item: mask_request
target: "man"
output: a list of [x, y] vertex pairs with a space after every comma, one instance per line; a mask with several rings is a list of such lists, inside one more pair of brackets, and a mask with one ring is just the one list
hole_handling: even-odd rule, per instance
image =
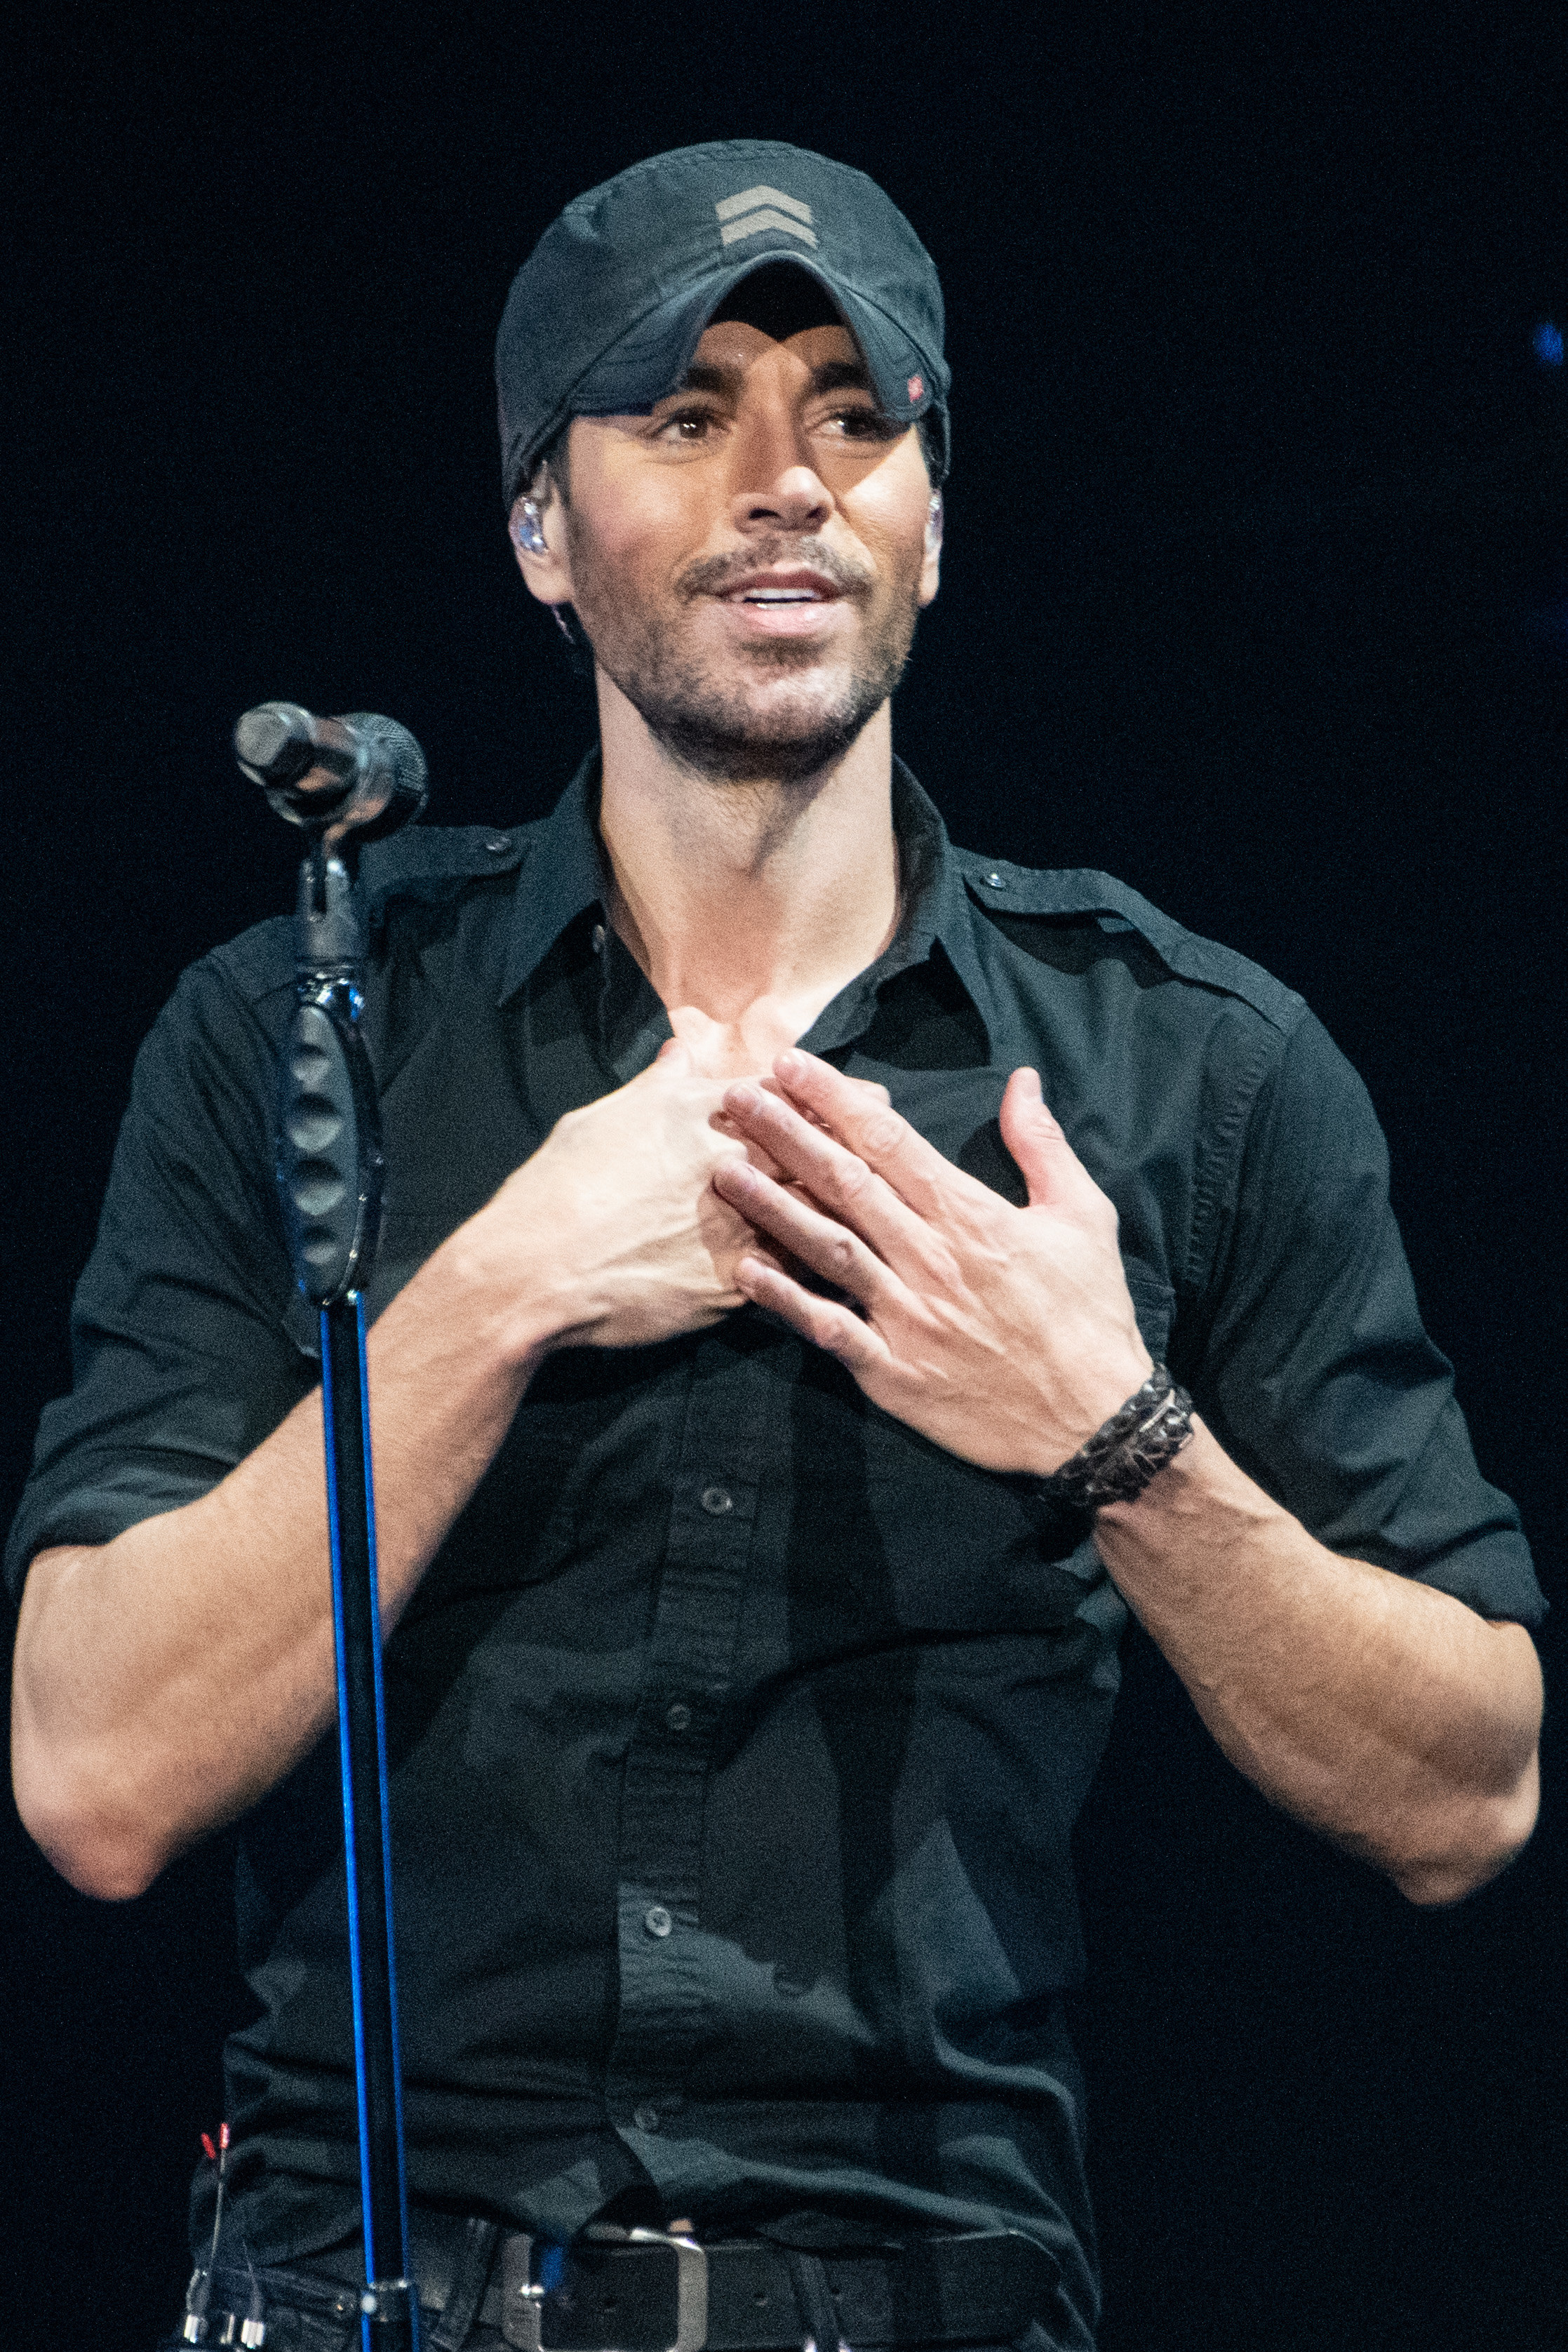
[[[1538, 1597], [1512, 1510], [1477, 1475], [1443, 1363], [1419, 1329], [1365, 1096], [1294, 996], [1101, 876], [1035, 874], [959, 853], [892, 750], [889, 698], [939, 572], [947, 384], [936, 273], [903, 218], [861, 175], [786, 146], [738, 142], [653, 158], [567, 208], [516, 280], [497, 350], [506, 491], [526, 584], [592, 648], [601, 745], [551, 818], [516, 835], [406, 835], [365, 858], [372, 949], [365, 1022], [382, 1090], [392, 1188], [371, 1336], [414, 2250], [435, 2343], [528, 2343], [538, 2280], [549, 2343], [662, 2347], [695, 2322], [667, 2248], [593, 2239], [607, 2225], [675, 2231], [706, 2248], [709, 2344], [1092, 2344], [1097, 2308], [1078, 2079], [1061, 2003], [1081, 1964], [1067, 1841], [1106, 1733], [1127, 1606], [1162, 1645], [1224, 1749], [1270, 1797], [1427, 1902], [1452, 1901], [1503, 1866], [1534, 1819]], [[270, 924], [194, 968], [144, 1049], [95, 1257], [78, 1297], [78, 1388], [48, 1413], [9, 1560], [23, 1591], [13, 1754], [23, 1818], [75, 1884], [129, 1896], [209, 1828], [242, 1814], [241, 1947], [265, 2015], [229, 2047], [233, 2175], [219, 2279], [260, 2281], [274, 2343], [345, 2344], [353, 2327], [357, 2169], [331, 1742], [334, 1679], [311, 1317], [291, 1287], [268, 1177], [276, 1048], [292, 1001], [287, 927]]]

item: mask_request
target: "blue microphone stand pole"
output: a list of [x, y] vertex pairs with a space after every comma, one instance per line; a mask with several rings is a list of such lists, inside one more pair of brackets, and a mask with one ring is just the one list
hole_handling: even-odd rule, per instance
[[409, 2276], [407, 2207], [397, 2022], [382, 1654], [362, 1286], [370, 1272], [378, 1232], [383, 1165], [375, 1080], [359, 1026], [364, 946], [348, 869], [317, 828], [301, 866], [295, 930], [297, 1007], [285, 1048], [277, 1170], [297, 1281], [319, 1313], [323, 1403], [363, 2218], [365, 2289], [361, 2300], [364, 2352], [418, 2352], [418, 2294]]

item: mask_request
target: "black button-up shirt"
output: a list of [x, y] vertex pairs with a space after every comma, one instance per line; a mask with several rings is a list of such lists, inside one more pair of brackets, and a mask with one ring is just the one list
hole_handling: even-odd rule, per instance
[[[570, 1349], [549, 1357], [388, 1645], [387, 1686], [411, 2194], [564, 2239], [628, 2191], [713, 2231], [811, 2210], [873, 2228], [1018, 2226], [1056, 2255], [1074, 2342], [1094, 2309], [1079, 2082], [1060, 2005], [1082, 1969], [1068, 1840], [1107, 1734], [1124, 1611], [1082, 1518], [951, 1455], [868, 1404], [841, 1368], [749, 1307], [708, 1331], [625, 1352]], [[1073, 1146], [1114, 1202], [1139, 1324], [1240, 1463], [1333, 1549], [1430, 1580], [1490, 1615], [1533, 1619], [1541, 1606], [1514, 1512], [1477, 1474], [1445, 1362], [1422, 1332], [1386, 1195], [1385, 1150], [1363, 1088], [1294, 994], [1100, 874], [1040, 874], [956, 852], [912, 777], [895, 793], [907, 914], [892, 948], [827, 1007], [804, 1044], [870, 1078], [950, 1158], [1020, 1200], [996, 1118], [1008, 1072], [1032, 1062]], [[7, 1560], [14, 1585], [44, 1544], [97, 1540], [207, 1490], [314, 1384], [315, 1318], [293, 1289], [270, 1180], [277, 1046], [292, 1008], [290, 928], [281, 920], [249, 933], [189, 971], [143, 1050], [98, 1242], [76, 1303], [77, 1389], [48, 1410]], [[508, 834], [412, 832], [366, 855], [372, 947], [364, 1020], [382, 1088], [391, 1182], [372, 1313], [572, 1108], [632, 1078], [670, 1033], [662, 1005], [603, 919], [591, 761], [549, 821]], [[326, 1741], [245, 1822], [238, 1874], [242, 1955], [265, 2013], [229, 2045], [237, 2223], [256, 2261], [298, 2255], [353, 2230], [358, 2193], [336, 1756]]]

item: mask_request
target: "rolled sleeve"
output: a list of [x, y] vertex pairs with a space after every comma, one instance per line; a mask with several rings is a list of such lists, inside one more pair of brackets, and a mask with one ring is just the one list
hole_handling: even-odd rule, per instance
[[1242, 1139], [1231, 1214], [1218, 1248], [1201, 1351], [1189, 1378], [1198, 1408], [1234, 1458], [1329, 1548], [1446, 1590], [1485, 1616], [1539, 1624], [1545, 1609], [1514, 1505], [1479, 1475], [1448, 1362], [1425, 1331], [1388, 1195], [1388, 1151], [1364, 1085], [1314, 1018], [1300, 1021], [1260, 1085]]
[[293, 1286], [271, 1181], [277, 1037], [291, 1004], [286, 987], [250, 1000], [216, 957], [188, 971], [141, 1050], [95, 1246], [72, 1305], [73, 1392], [45, 1408], [27, 1485], [5, 1549], [5, 1574], [17, 1598], [31, 1558], [50, 1545], [106, 1542], [131, 1525], [201, 1496], [252, 1450], [314, 1384], [315, 1368], [290, 1339], [285, 1320]]

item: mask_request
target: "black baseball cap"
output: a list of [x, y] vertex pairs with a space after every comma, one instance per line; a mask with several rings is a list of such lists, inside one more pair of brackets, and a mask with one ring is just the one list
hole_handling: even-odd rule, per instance
[[680, 385], [708, 320], [731, 289], [761, 266], [789, 260], [821, 283], [861, 347], [883, 413], [905, 425], [925, 417], [937, 479], [947, 470], [949, 373], [943, 355], [944, 304], [935, 266], [903, 214], [868, 176], [842, 163], [779, 142], [729, 141], [686, 147], [649, 157], [572, 201], [549, 227], [513, 281], [497, 338], [496, 363], [505, 499], [509, 506], [570, 417], [645, 412]]

